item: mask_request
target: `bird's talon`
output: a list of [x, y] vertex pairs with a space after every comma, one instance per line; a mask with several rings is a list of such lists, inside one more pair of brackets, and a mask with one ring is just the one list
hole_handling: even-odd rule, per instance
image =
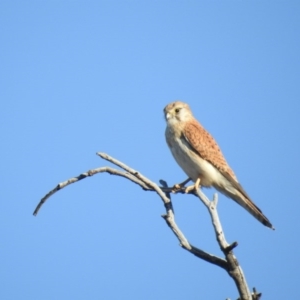
[[182, 189], [185, 185], [187, 183], [191, 180], [190, 179], [189, 177], [188, 179], [184, 181], [181, 183], [175, 184], [172, 188], [172, 192], [175, 193]]
[[191, 185], [191, 186], [186, 187], [185, 192], [186, 194], [190, 192], [195, 189], [195, 185]]
[[178, 190], [181, 189], [182, 185], [178, 184], [175, 184], [173, 187], [174, 190]]
[[200, 184], [200, 178], [198, 178], [195, 183], [194, 185], [191, 185], [187, 187], [186, 186], [185, 193], [188, 193], [192, 191], [193, 190], [197, 190], [199, 188]]

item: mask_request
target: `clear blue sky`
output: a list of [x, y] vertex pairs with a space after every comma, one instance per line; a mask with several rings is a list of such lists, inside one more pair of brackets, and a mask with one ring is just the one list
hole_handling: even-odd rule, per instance
[[[219, 212], [228, 242], [238, 241], [240, 246], [235, 251], [249, 283], [263, 293], [263, 299], [299, 299], [299, 270], [300, 266], [298, 233], [300, 226], [299, 210], [300, 72], [300, 1], [32, 1], [0, 1], [0, 55], [1, 189], [0, 230], [1, 242], [0, 299], [216, 299], [237, 299], [238, 295], [233, 282], [224, 271], [198, 259], [180, 248], [176, 239], [160, 216], [165, 211], [161, 201], [154, 193], [145, 192], [122, 178], [101, 174], [68, 187], [50, 198], [36, 218], [31, 215], [40, 198], [58, 183], [89, 169], [108, 165], [94, 154], [98, 151], [107, 152], [157, 182], [162, 178], [173, 184], [186, 178], [173, 159], [164, 141], [165, 124], [162, 109], [167, 103], [179, 99], [189, 103], [199, 121], [213, 134], [245, 189], [276, 227], [274, 232], [263, 226], [244, 210], [227, 198], [220, 196]], [[192, 196], [173, 196], [177, 222], [192, 244], [216, 255], [222, 255], [215, 240], [208, 214], [202, 204]], [[210, 197], [213, 191], [205, 190]]]

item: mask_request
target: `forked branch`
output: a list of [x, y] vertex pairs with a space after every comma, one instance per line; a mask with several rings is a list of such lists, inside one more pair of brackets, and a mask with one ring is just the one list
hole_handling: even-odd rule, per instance
[[[166, 182], [161, 179], [161, 187], [144, 176], [139, 172], [129, 167], [123, 163], [104, 153], [97, 153], [97, 155], [122, 169], [121, 170], [110, 167], [102, 167], [90, 170], [60, 183], [42, 198], [33, 213], [36, 216], [42, 206], [48, 198], [61, 189], [71, 184], [96, 174], [105, 172], [114, 175], [120, 176], [125, 178], [140, 186], [144, 191], [155, 191], [163, 202], [166, 212], [163, 217], [167, 224], [179, 241], [181, 247], [198, 257], [210, 263], [218, 266], [225, 270], [233, 279], [239, 292], [240, 300], [256, 300], [260, 299], [261, 294], [257, 294], [256, 290], [251, 294], [248, 287], [242, 270], [232, 250], [237, 246], [237, 241], [231, 244], [227, 244], [217, 212], [217, 194], [214, 195], [213, 202], [209, 200], [200, 189], [189, 192], [198, 197], [209, 211], [211, 218], [217, 241], [225, 257], [226, 258], [220, 258], [194, 246], [188, 241], [176, 223], [170, 193], [174, 191], [173, 187], [168, 187]], [[176, 190], [176, 193], [185, 193], [185, 189], [183, 186]]]

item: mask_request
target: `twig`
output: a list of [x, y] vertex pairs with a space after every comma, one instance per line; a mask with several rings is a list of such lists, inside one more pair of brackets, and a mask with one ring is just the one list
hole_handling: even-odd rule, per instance
[[90, 170], [81, 174], [76, 177], [71, 178], [65, 181], [60, 183], [54, 188], [45, 195], [40, 201], [33, 213], [35, 217], [38, 213], [42, 205], [46, 202], [48, 198], [61, 189], [71, 184], [96, 174], [106, 172], [112, 175], [115, 175], [120, 176], [126, 178], [139, 185], [145, 190], [149, 190], [149, 187], [135, 177], [133, 176], [129, 173], [108, 167], [100, 167], [102, 168], [98, 168]]

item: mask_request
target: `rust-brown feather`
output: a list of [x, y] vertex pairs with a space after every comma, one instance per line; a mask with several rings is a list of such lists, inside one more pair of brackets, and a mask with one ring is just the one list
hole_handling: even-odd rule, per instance
[[237, 181], [235, 174], [229, 166], [224, 157], [218, 145], [212, 136], [204, 128], [197, 120], [193, 119], [186, 123], [185, 122], [185, 126], [183, 130], [184, 137], [185, 137], [193, 149], [195, 151], [204, 159], [208, 161], [216, 168], [222, 173], [228, 174], [231, 177], [236, 181]]

